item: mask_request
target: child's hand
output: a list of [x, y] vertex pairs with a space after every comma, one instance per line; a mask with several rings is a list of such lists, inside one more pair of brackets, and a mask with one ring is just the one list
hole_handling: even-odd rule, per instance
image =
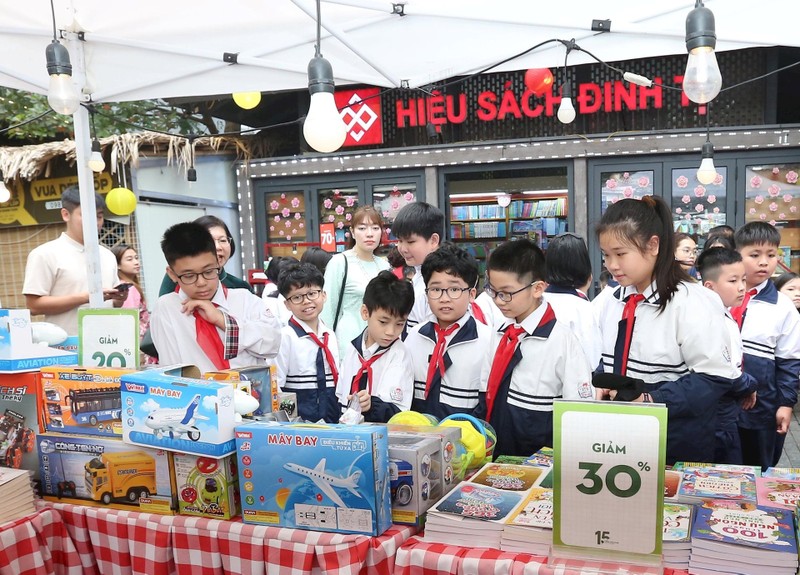
[[[359, 401], [360, 407], [362, 413], [368, 412], [371, 408], [371, 396], [367, 390], [359, 390], [356, 395]], [[352, 397], [352, 395], [348, 397], [349, 401]]]
[[788, 406], [782, 406], [777, 409], [776, 416], [776, 430], [778, 434], [786, 434], [788, 431], [792, 416], [792, 408]]
[[190, 316], [196, 309], [201, 317], [223, 330], [225, 329], [225, 319], [223, 314], [211, 301], [205, 300], [198, 300], [188, 299], [182, 302], [182, 312]]
[[755, 391], [749, 395], [745, 397], [740, 401], [740, 405], [743, 410], [748, 410], [754, 407], [756, 403], [757, 399], [757, 392]]

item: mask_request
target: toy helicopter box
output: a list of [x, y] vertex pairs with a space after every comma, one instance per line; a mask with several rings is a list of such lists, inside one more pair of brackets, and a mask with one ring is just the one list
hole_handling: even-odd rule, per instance
[[237, 426], [236, 438], [243, 520], [248, 523], [333, 532], [380, 535], [392, 524], [388, 470], [388, 437], [386, 427], [381, 425], [365, 426], [286, 424], [257, 422]]
[[50, 501], [151, 512], [165, 514], [173, 514], [177, 508], [174, 478], [172, 474], [171, 453], [162, 449], [150, 449], [130, 445], [118, 439], [99, 437], [83, 437], [54, 433], [45, 433], [37, 436], [42, 492], [43, 498]]
[[421, 435], [397, 434], [389, 432], [389, 457], [390, 489], [392, 505], [392, 518], [394, 523], [408, 524], [418, 526], [422, 525], [427, 510], [443, 496], [443, 482], [441, 462], [441, 441], [438, 437]]
[[30, 317], [30, 311], [26, 309], [0, 309], [0, 372], [19, 372], [36, 370], [44, 366], [53, 365], [73, 365], [77, 363], [77, 354], [40, 344], [33, 344], [32, 327]]
[[220, 458], [235, 452], [234, 428], [236, 424], [233, 398], [234, 388], [230, 383], [199, 379], [199, 372], [195, 366], [182, 366], [176, 374], [177, 367], [128, 373], [122, 377], [121, 392], [123, 415], [123, 439], [130, 443], [191, 454]]
[[403, 434], [434, 436], [439, 438], [441, 442], [440, 458], [441, 463], [443, 487], [443, 495], [447, 493], [454, 485], [463, 479], [466, 470], [465, 457], [461, 443], [461, 429], [457, 427], [389, 424], [388, 428], [391, 436]]
[[39, 371], [29, 372], [0, 374], [0, 467], [22, 468], [33, 472], [35, 478], [39, 478], [39, 465], [36, 450], [36, 435], [42, 430], [41, 426], [39, 406]]
[[122, 434], [120, 384], [122, 375], [131, 373], [135, 370], [116, 368], [93, 368], [54, 366], [42, 368], [41, 373], [43, 389], [43, 410], [44, 426], [46, 431], [106, 436], [119, 438]]
[[206, 517], [218, 519], [230, 519], [240, 513], [239, 500], [239, 481], [236, 465], [236, 454], [218, 459], [208, 457], [175, 453], [173, 459], [177, 488], [179, 514]]

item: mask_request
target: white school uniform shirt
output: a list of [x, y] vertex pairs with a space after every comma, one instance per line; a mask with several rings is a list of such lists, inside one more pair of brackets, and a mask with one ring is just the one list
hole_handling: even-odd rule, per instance
[[[551, 307], [545, 301], [519, 325], [526, 331], [520, 337], [518, 350], [523, 356], [512, 372], [507, 397], [507, 404], [530, 411], [553, 411], [553, 399], [593, 399], [594, 389], [591, 384], [591, 372], [579, 342], [566, 325], [558, 321]], [[495, 352], [505, 331], [501, 328], [493, 333], [489, 349], [484, 358], [481, 379], [481, 391], [486, 392]]]
[[[413, 364], [403, 341], [398, 338], [382, 356], [372, 364], [372, 386], [371, 395], [379, 397], [383, 402], [395, 404], [402, 412], [410, 409], [413, 393]], [[348, 396], [351, 392], [352, 380], [362, 367], [359, 358], [359, 351], [353, 342], [358, 342], [365, 360], [369, 359], [380, 348], [377, 343], [367, 348], [365, 344], [366, 330], [356, 340], [347, 344], [345, 353], [341, 365], [336, 393], [340, 403], [346, 407]]]
[[575, 289], [550, 292], [549, 289], [562, 289], [551, 285], [545, 293], [545, 301], [551, 304], [559, 322], [566, 324], [579, 341], [589, 363], [589, 367], [593, 372], [600, 363], [601, 355], [601, 336], [599, 324], [594, 313], [592, 304], [585, 295]]
[[[261, 298], [244, 289], [224, 289], [220, 286], [211, 301], [236, 321], [238, 328], [238, 354], [229, 360], [231, 368], [265, 364], [278, 353], [281, 341], [280, 325], [277, 319], [267, 313]], [[188, 298], [183, 290], [160, 296], [151, 315], [151, 334], [159, 355], [159, 362], [164, 365], [183, 363], [195, 364], [202, 373], [218, 370], [196, 341], [195, 317], [191, 314], [184, 314], [181, 310], [182, 302]], [[217, 327], [217, 332], [224, 344], [226, 333]]]
[[421, 264], [415, 267], [415, 273], [411, 281], [414, 292], [414, 304], [408, 317], [406, 325], [408, 330], [421, 323], [424, 323], [435, 318], [432, 313], [429, 305], [425, 291], [426, 287], [421, 270]]
[[[800, 359], [800, 317], [790, 298], [781, 292], [777, 292], [777, 300], [774, 304], [763, 300], [758, 297], [771, 280], [767, 279], [756, 287], [757, 294], [750, 298], [741, 331], [744, 349], [746, 353], [774, 362], [776, 357], [784, 359]], [[770, 285], [770, 291], [774, 289], [774, 285]]]
[[[445, 354], [452, 363], [446, 369], [445, 374], [439, 385], [439, 400], [448, 405], [460, 409], [471, 410], [478, 404], [481, 381], [481, 371], [486, 350], [491, 345], [492, 329], [474, 318], [468, 311], [458, 322], [459, 326], [446, 340]], [[409, 333], [404, 343], [412, 360], [414, 371], [414, 396], [419, 399], [425, 399], [425, 388], [430, 357], [436, 345], [436, 337], [432, 334], [434, 321], [418, 325]], [[469, 330], [468, 339], [464, 338], [467, 326]], [[452, 345], [453, 340], [461, 340]]]
[[[317, 390], [317, 370], [316, 361], [318, 352], [321, 348], [308, 335], [300, 336], [292, 324], [283, 327], [281, 331], [282, 335], [280, 349], [276, 358], [278, 384], [282, 391], [291, 391], [301, 389]], [[318, 319], [318, 328], [315, 334], [323, 342], [324, 333], [328, 333], [328, 346], [335, 361], [339, 360], [338, 347], [335, 335], [322, 321]], [[334, 383], [331, 368], [323, 351], [323, 360], [325, 368], [326, 387], [333, 387]], [[296, 317], [292, 317], [306, 333], [314, 332], [306, 323]]]

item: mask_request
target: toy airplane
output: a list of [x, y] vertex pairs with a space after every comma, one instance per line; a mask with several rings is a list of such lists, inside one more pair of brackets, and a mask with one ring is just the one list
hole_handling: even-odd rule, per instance
[[334, 487], [345, 488], [358, 497], [362, 497], [357, 491], [357, 482], [361, 475], [361, 471], [357, 470], [347, 477], [339, 477], [325, 473], [325, 467], [326, 459], [322, 458], [319, 462], [313, 469], [292, 463], [288, 463], [284, 464], [284, 468], [297, 474], [310, 478], [320, 490], [322, 490], [334, 503], [341, 507], [347, 507], [341, 498], [334, 489]]
[[191, 441], [198, 441], [200, 437], [200, 431], [194, 424], [195, 420], [206, 420], [209, 418], [195, 414], [200, 401], [200, 394], [197, 394], [185, 408], [159, 408], [152, 411], [147, 417], [143, 423], [148, 427], [153, 429], [155, 437], [160, 440], [167, 431], [170, 438], [179, 438], [185, 433]]

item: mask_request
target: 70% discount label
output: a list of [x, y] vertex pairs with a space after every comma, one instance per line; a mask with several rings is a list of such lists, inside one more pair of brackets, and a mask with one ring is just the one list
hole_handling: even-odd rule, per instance
[[590, 404], [564, 402], [565, 408], [556, 411], [556, 458], [556, 476], [554, 542], [559, 545], [641, 554], [660, 553], [662, 524], [664, 447], [666, 412], [663, 408], [601, 402]]

